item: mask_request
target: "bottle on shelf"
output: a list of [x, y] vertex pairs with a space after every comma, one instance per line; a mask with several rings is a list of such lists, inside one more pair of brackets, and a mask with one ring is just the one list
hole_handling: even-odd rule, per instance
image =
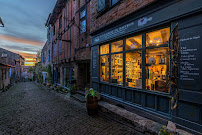
[[162, 64], [162, 60], [160, 55], [159, 62], [159, 64]]
[[163, 55], [162, 61], [161, 59], [162, 64], [165, 64], [165, 57]]

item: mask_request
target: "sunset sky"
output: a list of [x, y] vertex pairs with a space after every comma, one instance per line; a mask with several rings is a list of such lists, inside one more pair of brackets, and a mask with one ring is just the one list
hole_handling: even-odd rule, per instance
[[26, 60], [25, 65], [27, 66], [31, 66], [34, 64], [37, 51], [42, 49], [47, 39], [46, 33], [47, 31], [45, 25], [46, 20], [48, 17], [49, 13], [51, 13], [57, 0], [0, 0], [0, 16], [2, 19], [4, 23], [5, 27], [0, 27], [0, 47], [19, 54], [23, 56]]

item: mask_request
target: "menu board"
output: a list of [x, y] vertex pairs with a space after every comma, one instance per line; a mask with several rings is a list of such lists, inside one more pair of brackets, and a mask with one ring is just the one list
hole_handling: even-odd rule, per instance
[[99, 61], [98, 54], [98, 47], [100, 46], [95, 46], [91, 48], [91, 52], [92, 64], [92, 81], [96, 81], [97, 83], [98, 79], [98, 69], [99, 71], [98, 66], [99, 68], [98, 63], [98, 59]]
[[197, 26], [195, 27], [194, 27], [186, 29], [180, 31], [180, 45], [181, 49], [180, 60], [180, 76], [179, 87], [182, 89], [191, 90], [200, 91], [201, 84], [200, 77], [200, 71], [201, 61], [202, 63], [200, 56], [199, 56], [201, 52], [200, 46], [201, 42], [201, 37], [202, 31], [201, 26]]

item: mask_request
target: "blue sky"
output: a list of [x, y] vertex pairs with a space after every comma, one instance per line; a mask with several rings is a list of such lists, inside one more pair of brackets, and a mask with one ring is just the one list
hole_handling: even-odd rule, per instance
[[45, 25], [46, 20], [48, 17], [49, 13], [51, 13], [54, 7], [57, 0], [0, 0], [0, 16], [2, 19], [5, 25], [5, 27], [0, 27], [0, 47], [17, 53], [21, 53], [25, 57], [30, 58], [28, 57], [33, 57], [37, 52], [38, 50], [42, 48], [46, 41], [46, 37], [47, 31]]

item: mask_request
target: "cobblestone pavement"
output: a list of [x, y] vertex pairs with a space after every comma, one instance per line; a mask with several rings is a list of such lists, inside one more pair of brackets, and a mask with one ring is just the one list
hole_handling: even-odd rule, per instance
[[10, 135], [19, 134], [23, 134], [29, 135], [34, 134], [40, 134], [42, 135], [51, 134], [67, 135], [65, 134], [74, 135], [95, 135], [107, 135], [112, 134], [110, 135], [140, 134], [131, 128], [127, 126], [107, 118], [100, 115], [92, 117], [87, 115], [85, 103], [81, 103], [71, 98], [65, 98], [54, 92], [49, 91], [37, 86], [34, 82], [23, 82], [17, 84], [10, 89], [6, 92], [0, 93], [0, 134], [12, 134]]

